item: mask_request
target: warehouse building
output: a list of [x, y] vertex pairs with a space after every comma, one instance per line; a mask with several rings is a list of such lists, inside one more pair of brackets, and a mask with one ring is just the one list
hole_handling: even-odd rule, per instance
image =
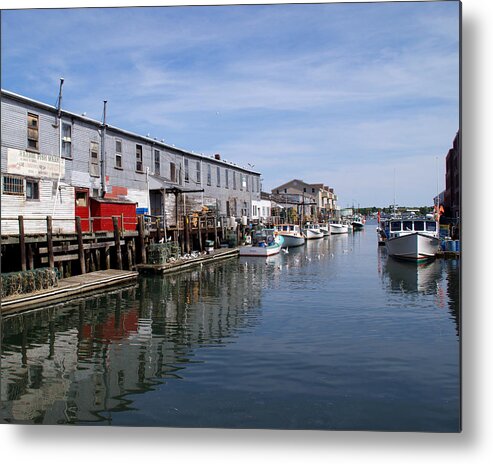
[[40, 218], [40, 222], [32, 221], [26, 222], [26, 234], [46, 230], [42, 219], [52, 215], [54, 229], [59, 232], [72, 232], [74, 215], [82, 215], [85, 208], [90, 212], [89, 205], [94, 200], [136, 204], [137, 212], [159, 216], [169, 226], [175, 225], [178, 218], [195, 211], [212, 210], [220, 217], [251, 217], [253, 203], [260, 200], [260, 173], [224, 160], [219, 154], [207, 156], [173, 147], [159, 140], [133, 133], [90, 118], [7, 91], [1, 90], [1, 200], [2, 234], [18, 233], [17, 221], [8, 219], [21, 215]]

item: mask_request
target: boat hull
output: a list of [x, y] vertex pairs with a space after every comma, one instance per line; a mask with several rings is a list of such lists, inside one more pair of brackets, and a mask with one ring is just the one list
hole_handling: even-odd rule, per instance
[[330, 233], [331, 235], [338, 234], [343, 234], [348, 233], [348, 227], [344, 225], [336, 224], [330, 224]]
[[324, 237], [324, 236], [323, 232], [317, 230], [311, 229], [304, 229], [304, 233], [306, 238], [306, 240], [320, 239]]
[[324, 227], [320, 227], [320, 231], [322, 232], [324, 236], [329, 236], [330, 234], [330, 227], [328, 226], [322, 226]]
[[240, 256], [247, 256], [266, 257], [274, 255], [279, 253], [281, 249], [281, 244], [275, 243], [277, 244], [264, 247], [258, 246], [246, 246], [240, 247], [239, 252]]
[[409, 234], [403, 235], [397, 237], [389, 238], [385, 241], [385, 244], [389, 255], [396, 258], [414, 261], [421, 261], [435, 258], [437, 252], [440, 246], [440, 240], [436, 237], [418, 233], [413, 233]]
[[360, 222], [356, 221], [353, 221], [352, 224], [354, 230], [362, 230], [364, 228], [364, 224]]
[[284, 234], [280, 233], [279, 235], [283, 237], [283, 242], [282, 247], [286, 248], [291, 247], [295, 247], [303, 245], [305, 242], [305, 237], [301, 236], [302, 235], [298, 236], [288, 234]]

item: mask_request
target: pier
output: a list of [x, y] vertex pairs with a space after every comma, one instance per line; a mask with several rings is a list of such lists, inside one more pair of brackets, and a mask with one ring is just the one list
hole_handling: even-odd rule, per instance
[[13, 295], [2, 299], [1, 306], [1, 314], [5, 315], [30, 309], [68, 299], [115, 285], [120, 285], [136, 280], [138, 276], [138, 272], [133, 271], [111, 270], [106, 270], [102, 271], [97, 271], [60, 280], [56, 287], [44, 289], [26, 294]]

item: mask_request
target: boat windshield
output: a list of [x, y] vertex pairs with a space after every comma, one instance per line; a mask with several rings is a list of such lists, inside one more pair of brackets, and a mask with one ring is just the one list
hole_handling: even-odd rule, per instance
[[393, 221], [392, 223], [391, 221], [390, 227], [391, 231], [400, 231], [401, 229], [401, 222], [399, 221]]
[[412, 221], [403, 221], [403, 230], [406, 231], [412, 231], [413, 229], [413, 225]]
[[426, 223], [426, 230], [430, 232], [436, 231], [436, 222], [428, 221]]
[[424, 231], [424, 221], [414, 221], [414, 230], [417, 231]]

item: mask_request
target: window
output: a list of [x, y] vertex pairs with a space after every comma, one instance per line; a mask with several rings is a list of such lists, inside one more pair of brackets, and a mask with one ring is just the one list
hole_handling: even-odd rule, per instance
[[175, 163], [171, 162], [170, 163], [170, 181], [175, 183], [176, 181], [176, 167]]
[[122, 169], [122, 141], [120, 140], [115, 140], [115, 167], [121, 169]]
[[217, 187], [220, 187], [221, 186], [220, 177], [220, 167], [217, 167]]
[[201, 182], [201, 165], [200, 161], [197, 161], [196, 164], [196, 181], [199, 185]]
[[3, 188], [2, 193], [12, 195], [18, 195], [22, 196], [24, 193], [24, 183], [22, 178], [14, 176], [8, 175], [3, 175]]
[[139, 172], [143, 172], [143, 150], [141, 145], [136, 145], [136, 171]]
[[436, 231], [436, 222], [427, 221], [426, 224], [426, 231], [432, 232]]
[[242, 174], [240, 174], [240, 190], [242, 191], [245, 187], [245, 176]]
[[211, 165], [207, 165], [207, 185], [210, 186], [211, 186]]
[[158, 150], [154, 150], [154, 174], [158, 176], [160, 176], [160, 151]]
[[189, 182], [189, 160], [187, 159], [184, 160], [185, 174], [185, 182]]
[[256, 178], [257, 188], [257, 192], [260, 192], [260, 181], [259, 177]]
[[71, 125], [66, 123], [62, 123], [62, 157], [68, 158], [72, 158], [71, 147], [71, 130], [72, 126]]
[[391, 222], [390, 229], [392, 231], [400, 231], [401, 229], [401, 222], [399, 221], [394, 221], [396, 222]]
[[285, 193], [287, 193], [287, 189], [285, 187], [284, 192]]
[[248, 193], [249, 189], [249, 176], [247, 176], [249, 175], [245, 176], [246, 182], [246, 190]]
[[303, 192], [306, 193], [306, 188], [305, 189], [304, 187]]
[[424, 231], [424, 221], [415, 221], [414, 224], [414, 230], [417, 231]]
[[236, 173], [237, 172], [233, 171], [233, 189], [236, 190]]
[[35, 180], [26, 180], [26, 199], [29, 200], [39, 200], [39, 181]]
[[28, 112], [27, 119], [27, 145], [28, 149], [39, 150], [39, 116]]
[[412, 231], [413, 228], [412, 221], [404, 221], [403, 224], [403, 230], [406, 231]]
[[225, 188], [229, 189], [229, 171], [227, 168], [225, 171]]
[[88, 206], [87, 197], [87, 192], [82, 192], [78, 191], [80, 192], [76, 192], [76, 206], [79, 207], [86, 207]]
[[95, 176], [95, 177], [99, 176], [99, 143], [97, 142], [92, 142], [94, 141], [90, 142], [90, 159], [89, 172], [91, 176]]

